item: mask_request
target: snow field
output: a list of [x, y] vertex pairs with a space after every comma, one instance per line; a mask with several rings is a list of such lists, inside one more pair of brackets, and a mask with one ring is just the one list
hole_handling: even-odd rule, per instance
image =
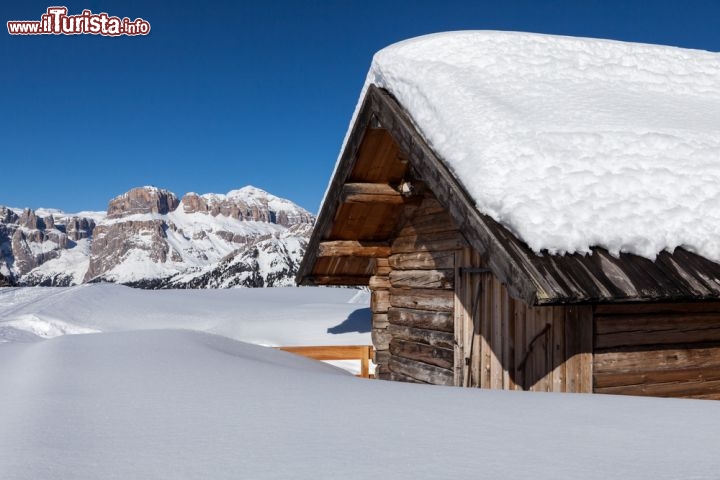
[[82, 335], [69, 335], [43, 341], [0, 345], [0, 426], [0, 470], [4, 479], [198, 479], [375, 478], [412, 479], [424, 478], [585, 479], [629, 478], [638, 479], [717, 479], [720, 418], [720, 403], [711, 401], [647, 399], [622, 397], [467, 390], [357, 379], [322, 363], [196, 331], [148, 330]]
[[0, 288], [0, 326], [30, 331], [29, 323], [22, 320], [33, 317], [35, 329], [40, 329], [39, 324], [45, 321], [48, 331], [52, 331], [52, 324], [67, 325], [67, 331], [85, 329], [101, 332], [154, 329], [185, 329], [213, 333], [237, 340], [268, 346], [370, 344], [369, 293], [353, 289], [329, 288], [281, 288], [213, 290], [141, 290], [114, 284], [100, 283], [64, 288]]

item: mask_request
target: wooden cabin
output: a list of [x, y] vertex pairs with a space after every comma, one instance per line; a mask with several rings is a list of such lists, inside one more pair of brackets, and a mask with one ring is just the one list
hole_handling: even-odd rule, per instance
[[591, 255], [538, 255], [495, 220], [477, 210], [461, 184], [424, 141], [403, 108], [387, 91], [370, 86], [358, 113], [325, 200], [297, 278], [302, 285], [370, 285], [377, 378], [431, 384], [515, 390], [598, 393], [720, 399], [720, 265], [681, 248], [660, 254], [654, 262], [632, 254], [610, 255], [605, 249], [595, 248]]

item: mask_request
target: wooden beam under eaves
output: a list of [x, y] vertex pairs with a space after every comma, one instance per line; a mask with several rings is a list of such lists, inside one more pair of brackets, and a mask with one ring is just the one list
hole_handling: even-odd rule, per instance
[[384, 258], [390, 256], [390, 245], [386, 242], [362, 242], [351, 240], [344, 240], [340, 241], [328, 241], [320, 242], [317, 257], [369, 257], [376, 258], [380, 257]]
[[388, 184], [374, 183], [348, 183], [343, 185], [341, 196], [341, 202], [346, 203], [373, 203], [400, 204], [404, 203], [408, 198], [404, 196], [400, 192]]

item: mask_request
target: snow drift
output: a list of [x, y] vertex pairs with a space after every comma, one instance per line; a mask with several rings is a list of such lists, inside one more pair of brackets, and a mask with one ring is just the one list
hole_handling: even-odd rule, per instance
[[39, 342], [0, 345], [0, 471], [4, 480], [57, 479], [264, 479], [371, 478], [416, 479], [420, 478], [587, 479], [628, 478], [639, 479], [717, 478], [720, 419], [720, 402], [611, 397], [606, 396], [469, 390], [357, 379], [322, 363], [200, 332], [154, 330], [65, 336]]
[[589, 479], [626, 478], [639, 479], [716, 478], [720, 463], [720, 402], [460, 389], [358, 379], [334, 367], [286, 353], [241, 342], [236, 339], [269, 344], [368, 343], [367, 293], [345, 289], [311, 288], [145, 291], [108, 283], [67, 288], [0, 288], [0, 388], [0, 475], [4, 480], [65, 479], [215, 479], [417, 478]]

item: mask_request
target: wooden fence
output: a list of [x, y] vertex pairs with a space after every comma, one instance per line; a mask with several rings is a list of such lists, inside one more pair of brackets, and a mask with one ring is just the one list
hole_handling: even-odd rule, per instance
[[274, 347], [276, 348], [291, 353], [307, 357], [316, 360], [360, 360], [361, 364], [361, 372], [358, 376], [364, 378], [370, 378], [369, 369], [369, 363], [373, 356], [373, 347], [370, 345], [354, 345], [350, 346], [292, 346]]

